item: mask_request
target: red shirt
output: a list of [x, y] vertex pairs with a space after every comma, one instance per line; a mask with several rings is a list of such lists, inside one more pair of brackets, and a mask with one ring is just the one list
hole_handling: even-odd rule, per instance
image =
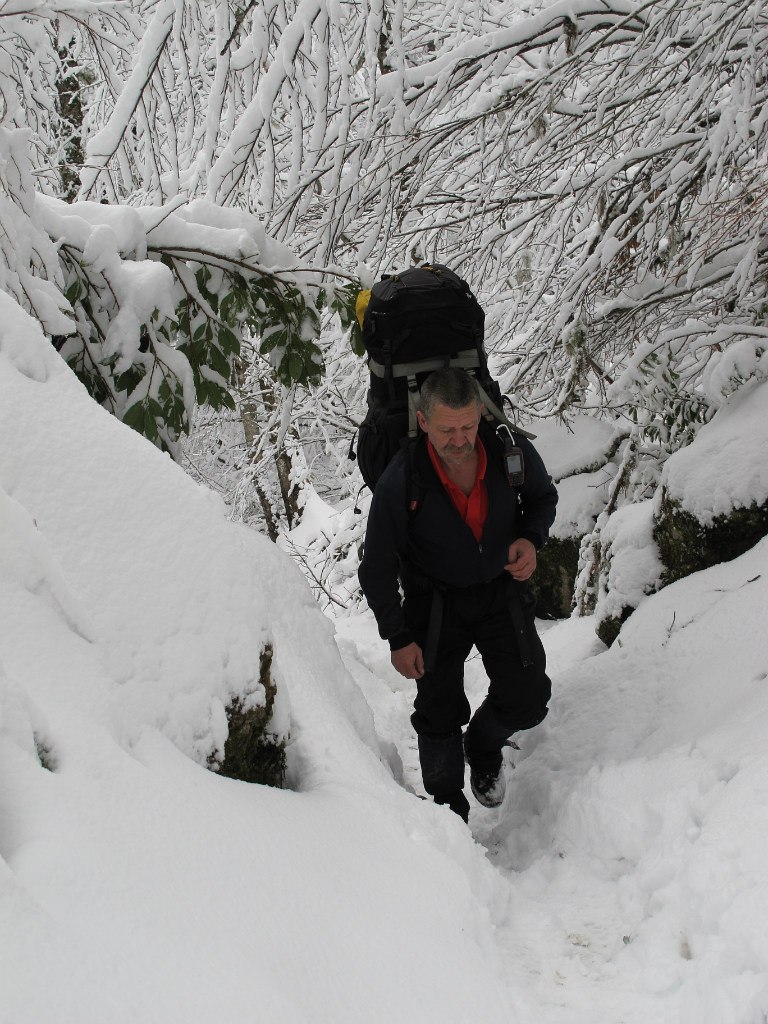
[[481, 540], [483, 528], [488, 512], [488, 494], [484, 479], [487, 468], [487, 453], [478, 436], [475, 447], [478, 457], [474, 484], [469, 496], [447, 477], [443, 464], [431, 443], [427, 441], [428, 452], [432, 463], [438, 476], [463, 520], [470, 528], [477, 542]]

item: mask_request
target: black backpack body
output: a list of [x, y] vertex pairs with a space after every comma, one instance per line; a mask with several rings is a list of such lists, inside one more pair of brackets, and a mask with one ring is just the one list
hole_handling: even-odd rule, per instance
[[362, 323], [362, 338], [368, 357], [370, 380], [367, 412], [358, 432], [357, 458], [364, 481], [372, 490], [394, 454], [417, 437], [416, 409], [421, 385], [431, 372], [448, 366], [459, 367], [468, 371], [478, 383], [486, 420], [529, 436], [511, 424], [503, 413], [500, 389], [489, 373], [484, 345], [484, 312], [466, 282], [448, 268], [437, 264], [427, 264], [384, 278], [373, 287]]

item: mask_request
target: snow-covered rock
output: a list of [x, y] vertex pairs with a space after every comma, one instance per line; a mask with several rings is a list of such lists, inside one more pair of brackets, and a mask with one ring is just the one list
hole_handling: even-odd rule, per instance
[[660, 588], [663, 567], [653, 536], [653, 502], [649, 501], [624, 506], [609, 517], [600, 535], [601, 548], [595, 617], [596, 632], [603, 642], [610, 646], [618, 633], [622, 624], [647, 596]]
[[555, 520], [550, 531], [550, 540], [540, 554], [536, 573], [531, 582], [536, 597], [538, 614], [547, 617], [568, 617], [572, 608], [581, 539], [592, 530], [598, 517], [605, 508], [611, 481], [617, 469], [613, 456], [621, 437], [615, 425], [592, 417], [578, 415], [566, 424], [557, 420], [548, 420], [537, 423], [535, 444], [557, 486], [558, 500]]
[[729, 397], [718, 410], [712, 420], [701, 428], [692, 444], [671, 456], [664, 468], [656, 509], [656, 536], [667, 571], [666, 578], [672, 580], [741, 554], [768, 533], [768, 383], [754, 381]]
[[734, 509], [765, 505], [768, 500], [768, 382], [753, 382], [732, 395], [716, 413], [710, 422], [701, 427], [693, 443], [672, 455], [664, 466], [662, 484], [669, 498], [704, 525], [711, 525], [718, 516], [729, 515]]

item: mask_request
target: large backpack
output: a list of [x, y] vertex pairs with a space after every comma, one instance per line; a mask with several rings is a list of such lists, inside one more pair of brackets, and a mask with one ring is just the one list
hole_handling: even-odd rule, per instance
[[502, 398], [498, 384], [489, 374], [484, 344], [484, 312], [465, 281], [445, 266], [437, 264], [425, 264], [382, 279], [358, 303], [358, 312], [363, 308], [362, 335], [370, 372], [367, 412], [358, 432], [357, 458], [364, 481], [372, 490], [394, 454], [417, 437], [416, 411], [421, 384], [432, 371], [448, 366], [463, 368], [476, 378], [484, 408], [483, 415], [488, 424], [505, 424], [509, 431], [533, 437], [510, 423], [502, 409]]

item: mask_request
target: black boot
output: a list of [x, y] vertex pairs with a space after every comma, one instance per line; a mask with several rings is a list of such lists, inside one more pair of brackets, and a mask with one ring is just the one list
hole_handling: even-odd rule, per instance
[[470, 787], [474, 796], [483, 806], [491, 808], [500, 806], [503, 801], [505, 793], [505, 777], [503, 771], [503, 758], [501, 750], [485, 751], [479, 754], [472, 750], [468, 734], [464, 736], [464, 747], [467, 763], [470, 769]]
[[434, 800], [435, 804], [446, 805], [466, 823], [468, 823], [470, 805], [463, 791], [459, 791], [456, 793], [444, 796], [435, 796]]
[[498, 771], [476, 771], [470, 768], [470, 786], [473, 794], [480, 804], [489, 808], [494, 808], [500, 806], [504, 799], [506, 784], [502, 766]]
[[419, 756], [425, 790], [439, 804], [447, 805], [466, 822], [468, 818], [469, 804], [463, 793], [464, 779], [464, 756], [461, 731], [457, 731], [446, 735], [419, 734], [418, 739]]

